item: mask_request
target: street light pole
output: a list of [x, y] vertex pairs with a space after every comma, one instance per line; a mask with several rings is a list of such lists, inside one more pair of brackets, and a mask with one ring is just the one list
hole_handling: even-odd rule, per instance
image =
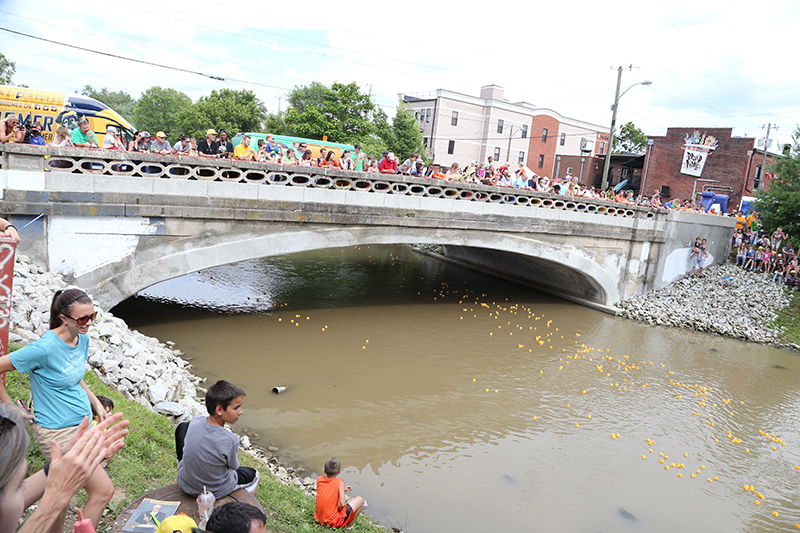
[[514, 130], [513, 124], [508, 126], [510, 130], [508, 137], [510, 139], [508, 140], [507, 157], [508, 161], [507, 161], [510, 165], [511, 161], [510, 154], [511, 143], [512, 139], [517, 132], [518, 134], [521, 130], [522, 132], [522, 127], [518, 128], [516, 132]]
[[612, 119], [610, 133], [609, 143], [606, 151], [602, 178], [601, 187], [602, 191], [606, 189], [608, 185], [608, 177], [610, 166], [610, 158], [615, 135], [615, 128], [618, 104], [621, 97], [633, 87], [637, 85], [651, 85], [652, 81], [647, 80], [633, 84], [620, 94], [621, 77], [623, 69], [621, 65], [618, 69], [618, 75], [615, 94], [615, 99], [612, 108]]

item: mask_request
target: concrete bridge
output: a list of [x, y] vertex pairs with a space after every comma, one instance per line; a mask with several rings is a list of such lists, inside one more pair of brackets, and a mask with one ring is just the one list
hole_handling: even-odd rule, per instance
[[107, 309], [155, 283], [226, 263], [317, 249], [373, 244], [431, 243], [443, 245], [445, 255], [462, 263], [511, 278], [574, 301], [612, 311], [616, 302], [662, 287], [689, 271], [688, 247], [697, 234], [709, 239], [710, 263], [726, 258], [735, 220], [703, 214], [646, 209], [607, 202], [517, 190], [418, 178], [287, 166], [81, 149], [4, 145], [0, 147], [0, 212], [20, 228], [44, 213], [21, 233], [20, 252], [87, 290]]

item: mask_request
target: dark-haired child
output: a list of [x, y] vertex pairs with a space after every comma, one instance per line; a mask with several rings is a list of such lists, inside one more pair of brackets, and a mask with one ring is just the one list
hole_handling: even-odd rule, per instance
[[324, 469], [326, 476], [319, 476], [317, 480], [315, 513], [314, 518], [319, 523], [334, 528], [343, 528], [352, 524], [367, 505], [366, 501], [360, 496], [353, 498], [350, 503], [346, 503], [345, 493], [352, 490], [352, 486], [345, 486], [343, 481], [337, 477], [341, 470], [341, 465], [338, 459], [333, 457], [326, 462]]
[[[224, 380], [220, 380], [207, 389], [205, 402], [209, 416], [199, 415], [192, 419], [181, 442], [176, 442], [179, 462], [178, 483], [182, 491], [192, 496], [196, 496], [203, 492], [204, 487], [218, 499], [222, 498], [241, 488], [252, 494], [258, 489], [259, 475], [255, 468], [239, 466], [237, 454], [239, 437], [224, 428], [224, 423], [235, 424], [243, 412], [242, 407], [245, 394], [244, 390]], [[179, 428], [175, 435], [182, 433]]]
[[[104, 411], [105, 416], [110, 416], [112, 413], [114, 408], [114, 404], [111, 399], [101, 395], [95, 395], [98, 401], [102, 407]], [[96, 411], [96, 407], [92, 404], [93, 425], [97, 425], [100, 421], [100, 417]]]

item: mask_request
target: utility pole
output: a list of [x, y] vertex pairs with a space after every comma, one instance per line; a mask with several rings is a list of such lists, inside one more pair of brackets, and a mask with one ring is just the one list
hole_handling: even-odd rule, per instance
[[[608, 177], [610, 166], [610, 157], [614, 140], [617, 111], [619, 100], [632, 88], [637, 85], [651, 85], [653, 81], [647, 80], [633, 84], [620, 94], [621, 75], [624, 67], [618, 66], [618, 75], [616, 87], [614, 104], [612, 106], [612, 119], [610, 131], [610, 135], [608, 147], [606, 151], [602, 179], [601, 187], [604, 191], [608, 185]], [[631, 70], [634, 68], [631, 64], [627, 69]]]
[[[759, 188], [763, 190], [767, 156], [767, 152], [769, 141], [769, 137], [772, 125], [770, 122], [766, 126], [761, 127], [767, 129], [764, 143], [763, 152], [762, 163], [759, 176], [760, 180], [760, 184]], [[775, 125], [776, 130], [779, 128]]]
[[612, 107], [612, 119], [611, 123], [609, 143], [606, 151], [602, 179], [601, 188], [604, 192], [608, 186], [608, 177], [610, 166], [610, 158], [614, 139], [617, 111], [620, 95], [621, 75], [622, 77], [623, 67], [619, 65], [616, 87], [614, 103]]

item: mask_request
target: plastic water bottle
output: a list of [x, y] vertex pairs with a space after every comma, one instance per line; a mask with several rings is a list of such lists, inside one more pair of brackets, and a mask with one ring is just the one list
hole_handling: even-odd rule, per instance
[[196, 500], [198, 507], [198, 514], [201, 520], [200, 524], [197, 526], [201, 529], [205, 529], [206, 524], [213, 510], [215, 501], [215, 497], [212, 493], [207, 491], [206, 487], [204, 485], [204, 491], [198, 496]]

